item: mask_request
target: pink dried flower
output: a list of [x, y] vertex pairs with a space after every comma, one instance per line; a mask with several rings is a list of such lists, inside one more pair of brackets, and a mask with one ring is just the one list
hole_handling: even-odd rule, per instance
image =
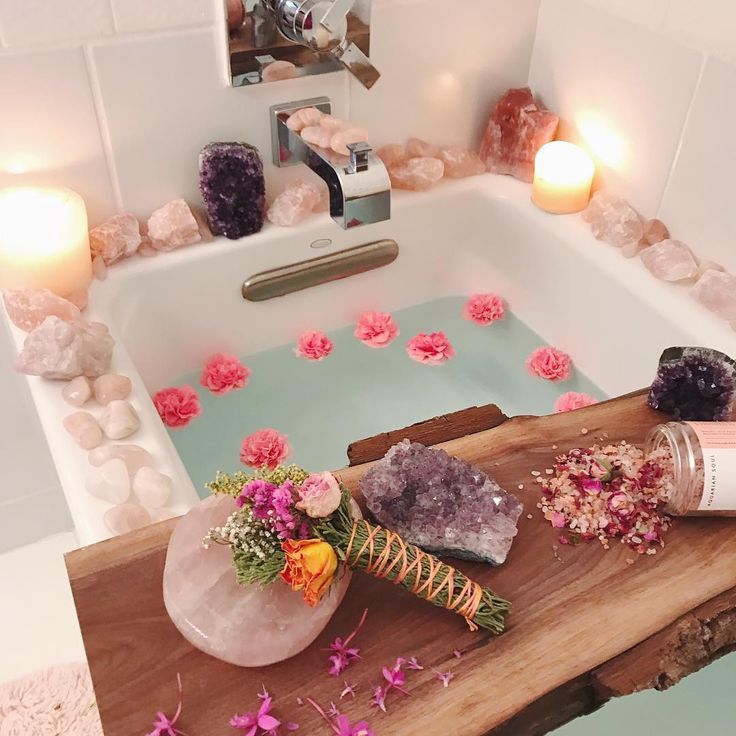
[[265, 686], [266, 685], [262, 683], [262, 689], [257, 695], [258, 699], [264, 700], [268, 699], [270, 696]]
[[391, 314], [382, 312], [369, 311], [362, 314], [359, 319], [354, 333], [356, 338], [368, 347], [375, 348], [386, 348], [399, 334], [399, 329]]
[[471, 321], [478, 325], [485, 326], [503, 318], [505, 314], [504, 302], [501, 298], [495, 295], [487, 293], [473, 294], [465, 304], [463, 310], [463, 317], [467, 320]]
[[458, 659], [462, 658], [463, 654], [460, 650], [456, 649], [454, 650], [453, 651], [453, 656]]
[[450, 671], [446, 672], [436, 672], [435, 678], [442, 682], [444, 688], [448, 687], [450, 682], [454, 677], [454, 673]]
[[373, 695], [370, 701], [370, 705], [378, 708], [385, 713], [387, 710], [385, 703], [386, 695], [388, 691], [381, 686], [375, 686], [373, 690]]
[[420, 333], [407, 342], [406, 350], [409, 356], [414, 360], [421, 363], [434, 366], [443, 364], [454, 357], [455, 351], [448, 338], [442, 331], [439, 331], [428, 334], [424, 333]]
[[365, 609], [355, 629], [344, 640], [338, 636], [329, 646], [327, 651], [331, 651], [335, 653], [328, 658], [331, 663], [329, 674], [333, 676], [338, 676], [348, 667], [351, 662], [360, 659], [359, 653], [361, 649], [349, 646], [364, 624], [369, 610]]
[[422, 670], [425, 668], [418, 662], [416, 657], [412, 656], [407, 659], [406, 665], [408, 669], [415, 670]]
[[241, 462], [245, 465], [257, 469], [265, 466], [273, 470], [290, 454], [291, 450], [288, 444], [288, 437], [271, 428], [258, 430], [245, 438], [242, 442], [240, 457]]
[[593, 397], [583, 393], [571, 391], [563, 394], [557, 399], [554, 405], [554, 411], [558, 413], [570, 411], [590, 406], [599, 402]]
[[351, 725], [347, 716], [342, 714], [337, 717], [336, 724], [336, 728], [335, 732], [336, 736], [376, 736], [366, 721], [360, 721], [351, 726]]
[[177, 679], [179, 695], [179, 702], [173, 718], [169, 718], [161, 711], [156, 712], [156, 719], [153, 724], [154, 728], [147, 736], [185, 736], [182, 732], [175, 727], [182, 712], [182, 686], [181, 675], [177, 672]]
[[295, 351], [296, 355], [307, 360], [318, 362], [329, 356], [332, 352], [334, 348], [334, 344], [322, 331], [309, 331], [300, 336]]
[[304, 511], [310, 518], [325, 518], [334, 512], [341, 505], [342, 493], [337, 479], [329, 472], [310, 474], [298, 489], [299, 501], [296, 505], [298, 509]]
[[386, 692], [392, 688], [400, 691], [405, 694], [408, 694], [404, 688], [405, 682], [405, 675], [401, 669], [383, 667], [382, 672], [384, 679], [387, 681]]
[[247, 504], [250, 505], [254, 517], [267, 523], [278, 535], [281, 540], [303, 538], [309, 530], [302, 530], [293, 511], [294, 498], [293, 493], [293, 485], [291, 481], [284, 482], [281, 486], [277, 486], [265, 480], [256, 478], [245, 484], [236, 500], [237, 507], [241, 508]]
[[247, 383], [250, 374], [249, 370], [237, 357], [219, 353], [212, 356], [205, 365], [200, 380], [201, 385], [217, 395], [223, 395], [233, 390], [242, 389]]
[[550, 520], [553, 527], [556, 528], [564, 528], [565, 524], [565, 517], [562, 513], [558, 512], [553, 512]]
[[344, 683], [344, 687], [340, 694], [340, 699], [343, 699], [349, 695], [354, 698], [356, 693], [356, 684], [349, 684], [345, 679]]
[[259, 728], [266, 732], [274, 732], [280, 727], [281, 722], [270, 714], [272, 703], [272, 698], [266, 698], [262, 702], [257, 712], [251, 712], [244, 714], [236, 714], [231, 717], [229, 723], [232, 727], [243, 731], [243, 736], [256, 736]]
[[162, 389], [153, 395], [153, 402], [159, 415], [166, 426], [173, 429], [185, 428], [192, 420], [201, 415], [202, 410], [198, 394], [190, 385]]
[[528, 371], [532, 375], [540, 377], [554, 382], [567, 380], [570, 377], [572, 369], [572, 361], [569, 355], [553, 347], [540, 347], [531, 353], [526, 363]]
[[337, 718], [340, 714], [339, 710], [334, 702], [331, 702], [329, 707], [326, 712], [326, 715], [332, 718]]

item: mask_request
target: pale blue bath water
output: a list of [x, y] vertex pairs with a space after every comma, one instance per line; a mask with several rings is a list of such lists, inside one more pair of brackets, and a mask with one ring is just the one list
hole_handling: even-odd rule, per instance
[[[204, 484], [213, 478], [217, 470], [231, 471], [239, 468], [239, 450], [242, 438], [258, 429], [272, 427], [287, 435], [294, 454], [288, 459], [311, 470], [340, 468], [347, 463], [346, 448], [353, 441], [473, 405], [496, 403], [507, 415], [551, 413], [556, 399], [563, 391], [582, 391], [603, 399], [603, 394], [587, 378], [576, 371], [570, 380], [557, 384], [528, 375], [523, 364], [531, 351], [547, 343], [512, 314], [488, 327], [480, 327], [461, 318], [464, 297], [440, 299], [393, 313], [402, 335], [386, 349], [370, 349], [355, 339], [352, 325], [330, 333], [336, 349], [328, 358], [316, 364], [294, 356], [293, 343], [240, 358], [252, 370], [247, 388], [218, 397], [199, 386], [200, 370], [173, 378], [171, 385], [191, 384], [199, 390], [204, 414], [187, 428], [170, 433], [198, 491], [205, 496]], [[426, 366], [409, 359], [405, 351], [406, 341], [418, 332], [445, 331], [456, 350], [456, 357], [442, 366]]]

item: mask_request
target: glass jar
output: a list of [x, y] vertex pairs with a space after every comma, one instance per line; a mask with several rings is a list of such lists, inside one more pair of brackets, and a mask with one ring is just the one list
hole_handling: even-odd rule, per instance
[[710, 516], [736, 516], [736, 422], [671, 422], [656, 427], [649, 433], [646, 443], [646, 455], [662, 455], [672, 463], [673, 487], [665, 510], [672, 515]]

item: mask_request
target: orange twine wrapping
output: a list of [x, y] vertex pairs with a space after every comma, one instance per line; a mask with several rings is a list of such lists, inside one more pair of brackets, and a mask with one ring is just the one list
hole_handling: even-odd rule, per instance
[[[477, 583], [468, 578], [460, 591], [455, 596], [455, 568], [442, 562], [434, 556], [425, 552], [415, 545], [409, 545], [397, 534], [381, 527], [374, 526], [364, 520], [354, 522], [345, 555], [346, 563], [354, 567], [364, 554], [369, 555], [365, 571], [380, 579], [388, 578], [395, 584], [401, 584], [413, 575], [413, 581], [409, 590], [413, 593], [439, 605], [435, 600], [446, 588], [447, 596], [446, 609], [464, 617], [472, 632], [479, 628], [473, 620], [482, 601], [483, 588]], [[357, 529], [360, 524], [364, 525], [368, 536], [356, 553], [353, 548]], [[376, 555], [376, 538], [383, 533], [386, 538], [386, 546]], [[394, 541], [398, 546], [398, 552], [394, 556], [392, 549]], [[447, 571], [443, 579], [436, 580], [442, 571]], [[423, 562], [427, 563], [429, 569], [425, 575]], [[410, 549], [414, 557], [413, 561], [408, 558]]]

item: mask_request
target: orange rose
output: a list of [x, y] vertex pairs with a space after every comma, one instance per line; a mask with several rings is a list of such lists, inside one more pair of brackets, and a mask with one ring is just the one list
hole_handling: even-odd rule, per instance
[[337, 557], [332, 547], [324, 541], [313, 539], [311, 540], [286, 540], [281, 545], [286, 557], [286, 562], [284, 568], [280, 574], [283, 580], [295, 591], [303, 590], [304, 599], [311, 606], [316, 606], [327, 591], [333, 580], [337, 565]]

